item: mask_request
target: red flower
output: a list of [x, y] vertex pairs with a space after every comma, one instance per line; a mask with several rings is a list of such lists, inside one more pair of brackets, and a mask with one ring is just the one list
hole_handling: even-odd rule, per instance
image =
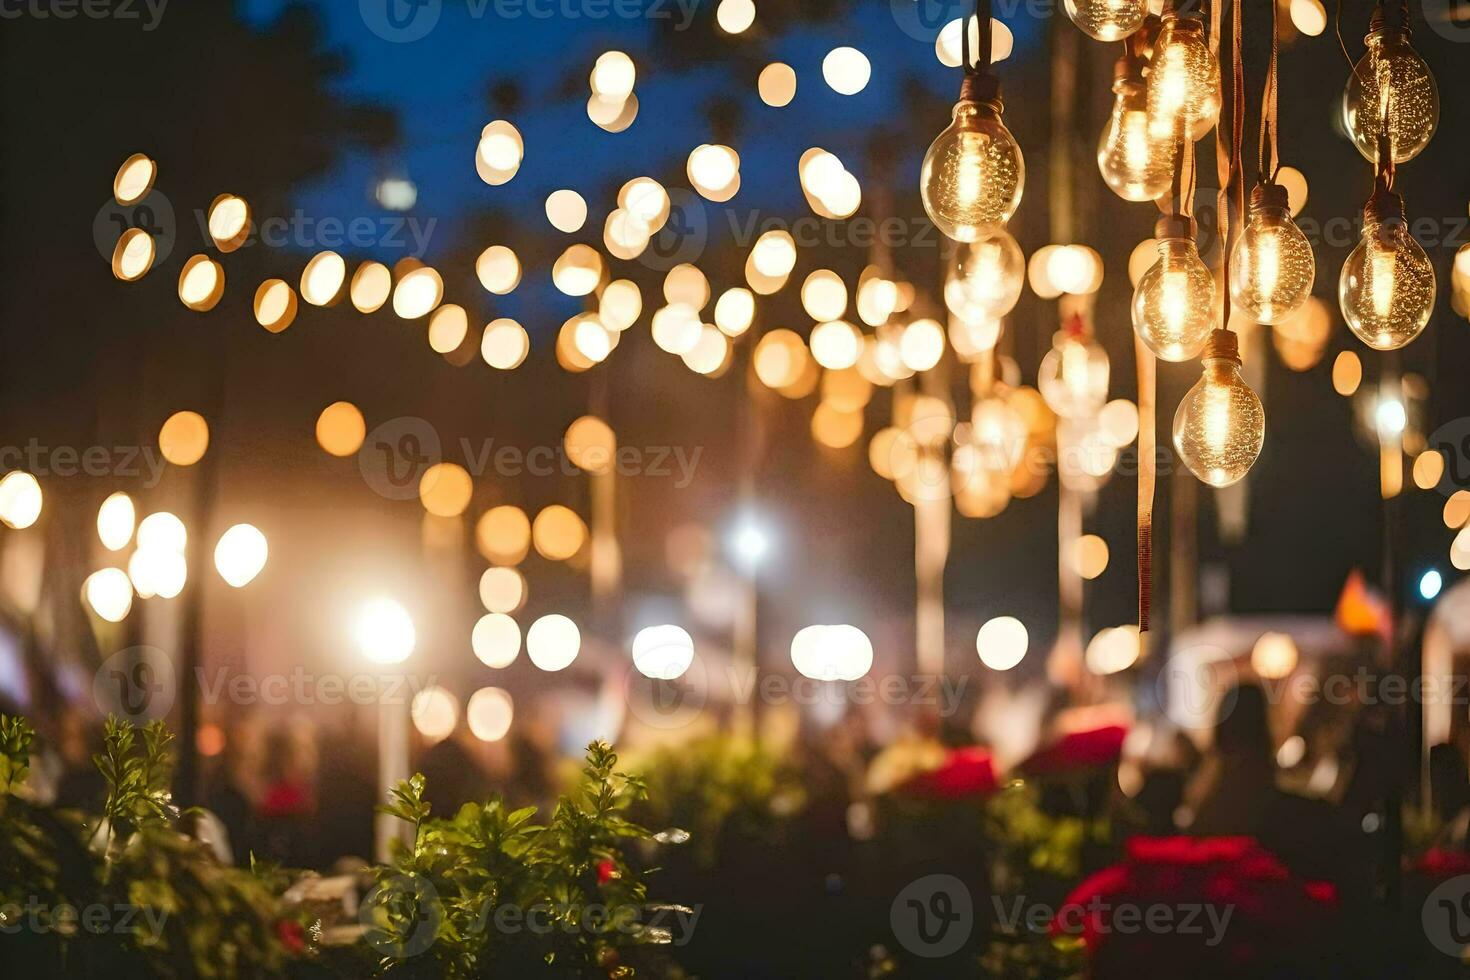
[[305, 931], [302, 925], [294, 920], [283, 919], [276, 922], [276, 932], [280, 941], [287, 951], [294, 955], [302, 955], [306, 949], [306, 940]]
[[956, 800], [993, 793], [999, 786], [992, 755], [984, 749], [972, 746], [955, 749], [947, 754], [942, 764], [934, 770], [915, 776], [899, 787], [898, 792], [907, 796], [930, 800]]
[[1120, 759], [1127, 730], [1124, 726], [1113, 725], [1093, 730], [1066, 734], [1050, 745], [1036, 752], [1019, 767], [1020, 772], [1032, 776], [1064, 773], [1112, 765]]
[[1446, 879], [1464, 875], [1470, 875], [1470, 854], [1436, 847], [1427, 851], [1414, 868], [1419, 874], [1438, 879]]
[[[1092, 956], [1094, 980], [1122, 977], [1245, 975], [1239, 971], [1279, 968], [1322, 948], [1336, 912], [1337, 897], [1333, 885], [1300, 880], [1274, 855], [1249, 838], [1168, 838], [1135, 838], [1129, 842], [1125, 861], [1088, 878], [1068, 897], [1052, 924], [1053, 933], [1081, 934]], [[1149, 965], [1145, 974], [1138, 973], [1140, 963]]]

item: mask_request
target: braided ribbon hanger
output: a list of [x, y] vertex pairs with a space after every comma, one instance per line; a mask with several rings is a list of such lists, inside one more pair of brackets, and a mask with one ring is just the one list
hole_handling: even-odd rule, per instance
[[962, 20], [961, 25], [962, 64], [967, 75], [977, 75], [986, 73], [992, 64], [992, 49], [991, 0], [976, 0], [974, 17], [977, 23], [977, 46], [979, 50], [971, 54], [969, 25]]
[[1280, 169], [1278, 137], [1279, 131], [1279, 38], [1278, 5], [1272, 1], [1271, 8], [1272, 29], [1271, 48], [1266, 81], [1263, 90], [1261, 112], [1258, 181], [1263, 184], [1274, 184]]
[[[1231, 28], [1230, 89], [1231, 125], [1228, 138], [1223, 125], [1217, 124], [1216, 131], [1217, 176], [1221, 184], [1217, 202], [1217, 228], [1222, 250], [1219, 281], [1217, 285], [1221, 315], [1220, 328], [1228, 331], [1230, 318], [1229, 267], [1228, 257], [1235, 233], [1229, 219], [1232, 203], [1238, 213], [1244, 213], [1244, 194], [1240, 177], [1242, 169], [1242, 146], [1244, 134], [1244, 95], [1242, 41], [1242, 8], [1240, 0], [1231, 0], [1232, 19]], [[1211, 42], [1218, 52], [1223, 24], [1223, 8], [1227, 0], [1219, 0], [1212, 9]]]

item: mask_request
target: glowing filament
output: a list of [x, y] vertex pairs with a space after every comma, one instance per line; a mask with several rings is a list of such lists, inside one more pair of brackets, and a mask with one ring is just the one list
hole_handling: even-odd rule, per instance
[[1392, 249], [1382, 248], [1373, 248], [1370, 254], [1367, 269], [1369, 280], [1368, 286], [1375, 314], [1380, 319], [1387, 319], [1391, 312], [1394, 295], [1396, 259]]
[[963, 133], [961, 137], [961, 150], [958, 158], [955, 190], [957, 204], [963, 209], [972, 208], [980, 200], [983, 180], [984, 138], [974, 133]]
[[1151, 146], [1146, 112], [1138, 110], [1127, 111], [1123, 120], [1122, 145], [1126, 166], [1131, 172], [1143, 172], [1150, 166]]
[[1187, 271], [1170, 269], [1162, 273], [1160, 310], [1171, 337], [1178, 337], [1184, 332], [1189, 315], [1189, 277]]

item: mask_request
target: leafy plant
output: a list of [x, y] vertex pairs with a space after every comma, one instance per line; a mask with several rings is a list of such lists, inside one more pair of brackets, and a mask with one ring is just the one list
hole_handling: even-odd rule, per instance
[[108, 786], [103, 812], [88, 820], [35, 805], [21, 795], [33, 733], [23, 720], [0, 717], [0, 876], [0, 898], [16, 922], [7, 922], [7, 963], [26, 976], [175, 977], [228, 978], [279, 975], [289, 958], [277, 931], [276, 898], [266, 883], [247, 872], [219, 864], [207, 846], [182, 832], [169, 787], [173, 774], [172, 737], [160, 723], [139, 731], [128, 722], [108, 720], [102, 752], [94, 758]]
[[651, 839], [648, 832], [628, 819], [627, 809], [646, 794], [642, 780], [616, 770], [617, 756], [605, 742], [591, 743], [578, 788], [560, 799], [549, 825], [532, 824], [535, 808], [508, 810], [497, 797], [483, 804], [466, 804], [451, 819], [432, 818], [422, 774], [398, 784], [383, 811], [411, 825], [411, 841], [376, 873], [377, 885], [367, 903], [367, 945], [377, 952], [376, 971], [387, 975], [467, 977], [544, 975], [632, 977], [640, 973], [669, 974], [673, 967], [646, 952], [671, 940], [669, 932], [645, 920], [646, 915], [668, 910], [649, 905], [641, 873], [627, 862], [623, 848], [626, 842]]
[[[1020, 881], [1030, 871], [1070, 880], [1076, 879], [1083, 871], [1082, 851], [1085, 844], [1107, 842], [1109, 829], [1106, 821], [1090, 821], [1076, 816], [1061, 816], [1048, 813], [1041, 805], [1038, 791], [1031, 783], [1016, 781], [1009, 784], [987, 802], [984, 819], [986, 836], [999, 847], [997, 870]], [[1002, 891], [1009, 889], [1013, 882], [996, 882]]]
[[1087, 959], [1086, 948], [1080, 939], [1067, 936], [1003, 936], [990, 941], [980, 957], [980, 976], [990, 980], [1082, 980], [1087, 974]]
[[674, 748], [662, 749], [640, 760], [632, 767], [642, 773], [650, 790], [638, 813], [647, 825], [671, 829], [665, 836], [677, 839], [691, 837], [692, 857], [706, 870], [716, 864], [724, 845], [733, 838], [758, 842], [767, 850], [781, 839], [784, 822], [804, 805], [804, 792], [793, 772], [774, 756], [749, 741], [714, 734]]

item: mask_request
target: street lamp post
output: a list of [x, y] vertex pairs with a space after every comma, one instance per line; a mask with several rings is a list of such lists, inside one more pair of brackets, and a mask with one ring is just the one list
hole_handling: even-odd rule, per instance
[[[354, 627], [355, 640], [363, 657], [375, 665], [394, 665], [404, 663], [412, 653], [416, 642], [416, 631], [413, 621], [401, 604], [389, 598], [377, 598], [366, 603], [359, 611]], [[378, 800], [385, 803], [393, 786], [409, 777], [409, 703], [384, 700], [380, 693], [378, 725]], [[389, 858], [393, 839], [406, 840], [406, 826], [396, 818], [378, 812], [375, 816], [375, 853], [378, 861], [386, 862]], [[405, 688], [401, 685], [395, 685], [397, 691]]]
[[759, 595], [757, 572], [761, 561], [769, 551], [770, 541], [764, 529], [752, 519], [748, 518], [733, 531], [730, 544], [741, 574], [742, 596], [734, 621], [733, 646], [736, 675], [733, 729], [737, 737], [750, 738], [755, 732], [754, 700], [757, 695], [758, 676], [758, 615]]

